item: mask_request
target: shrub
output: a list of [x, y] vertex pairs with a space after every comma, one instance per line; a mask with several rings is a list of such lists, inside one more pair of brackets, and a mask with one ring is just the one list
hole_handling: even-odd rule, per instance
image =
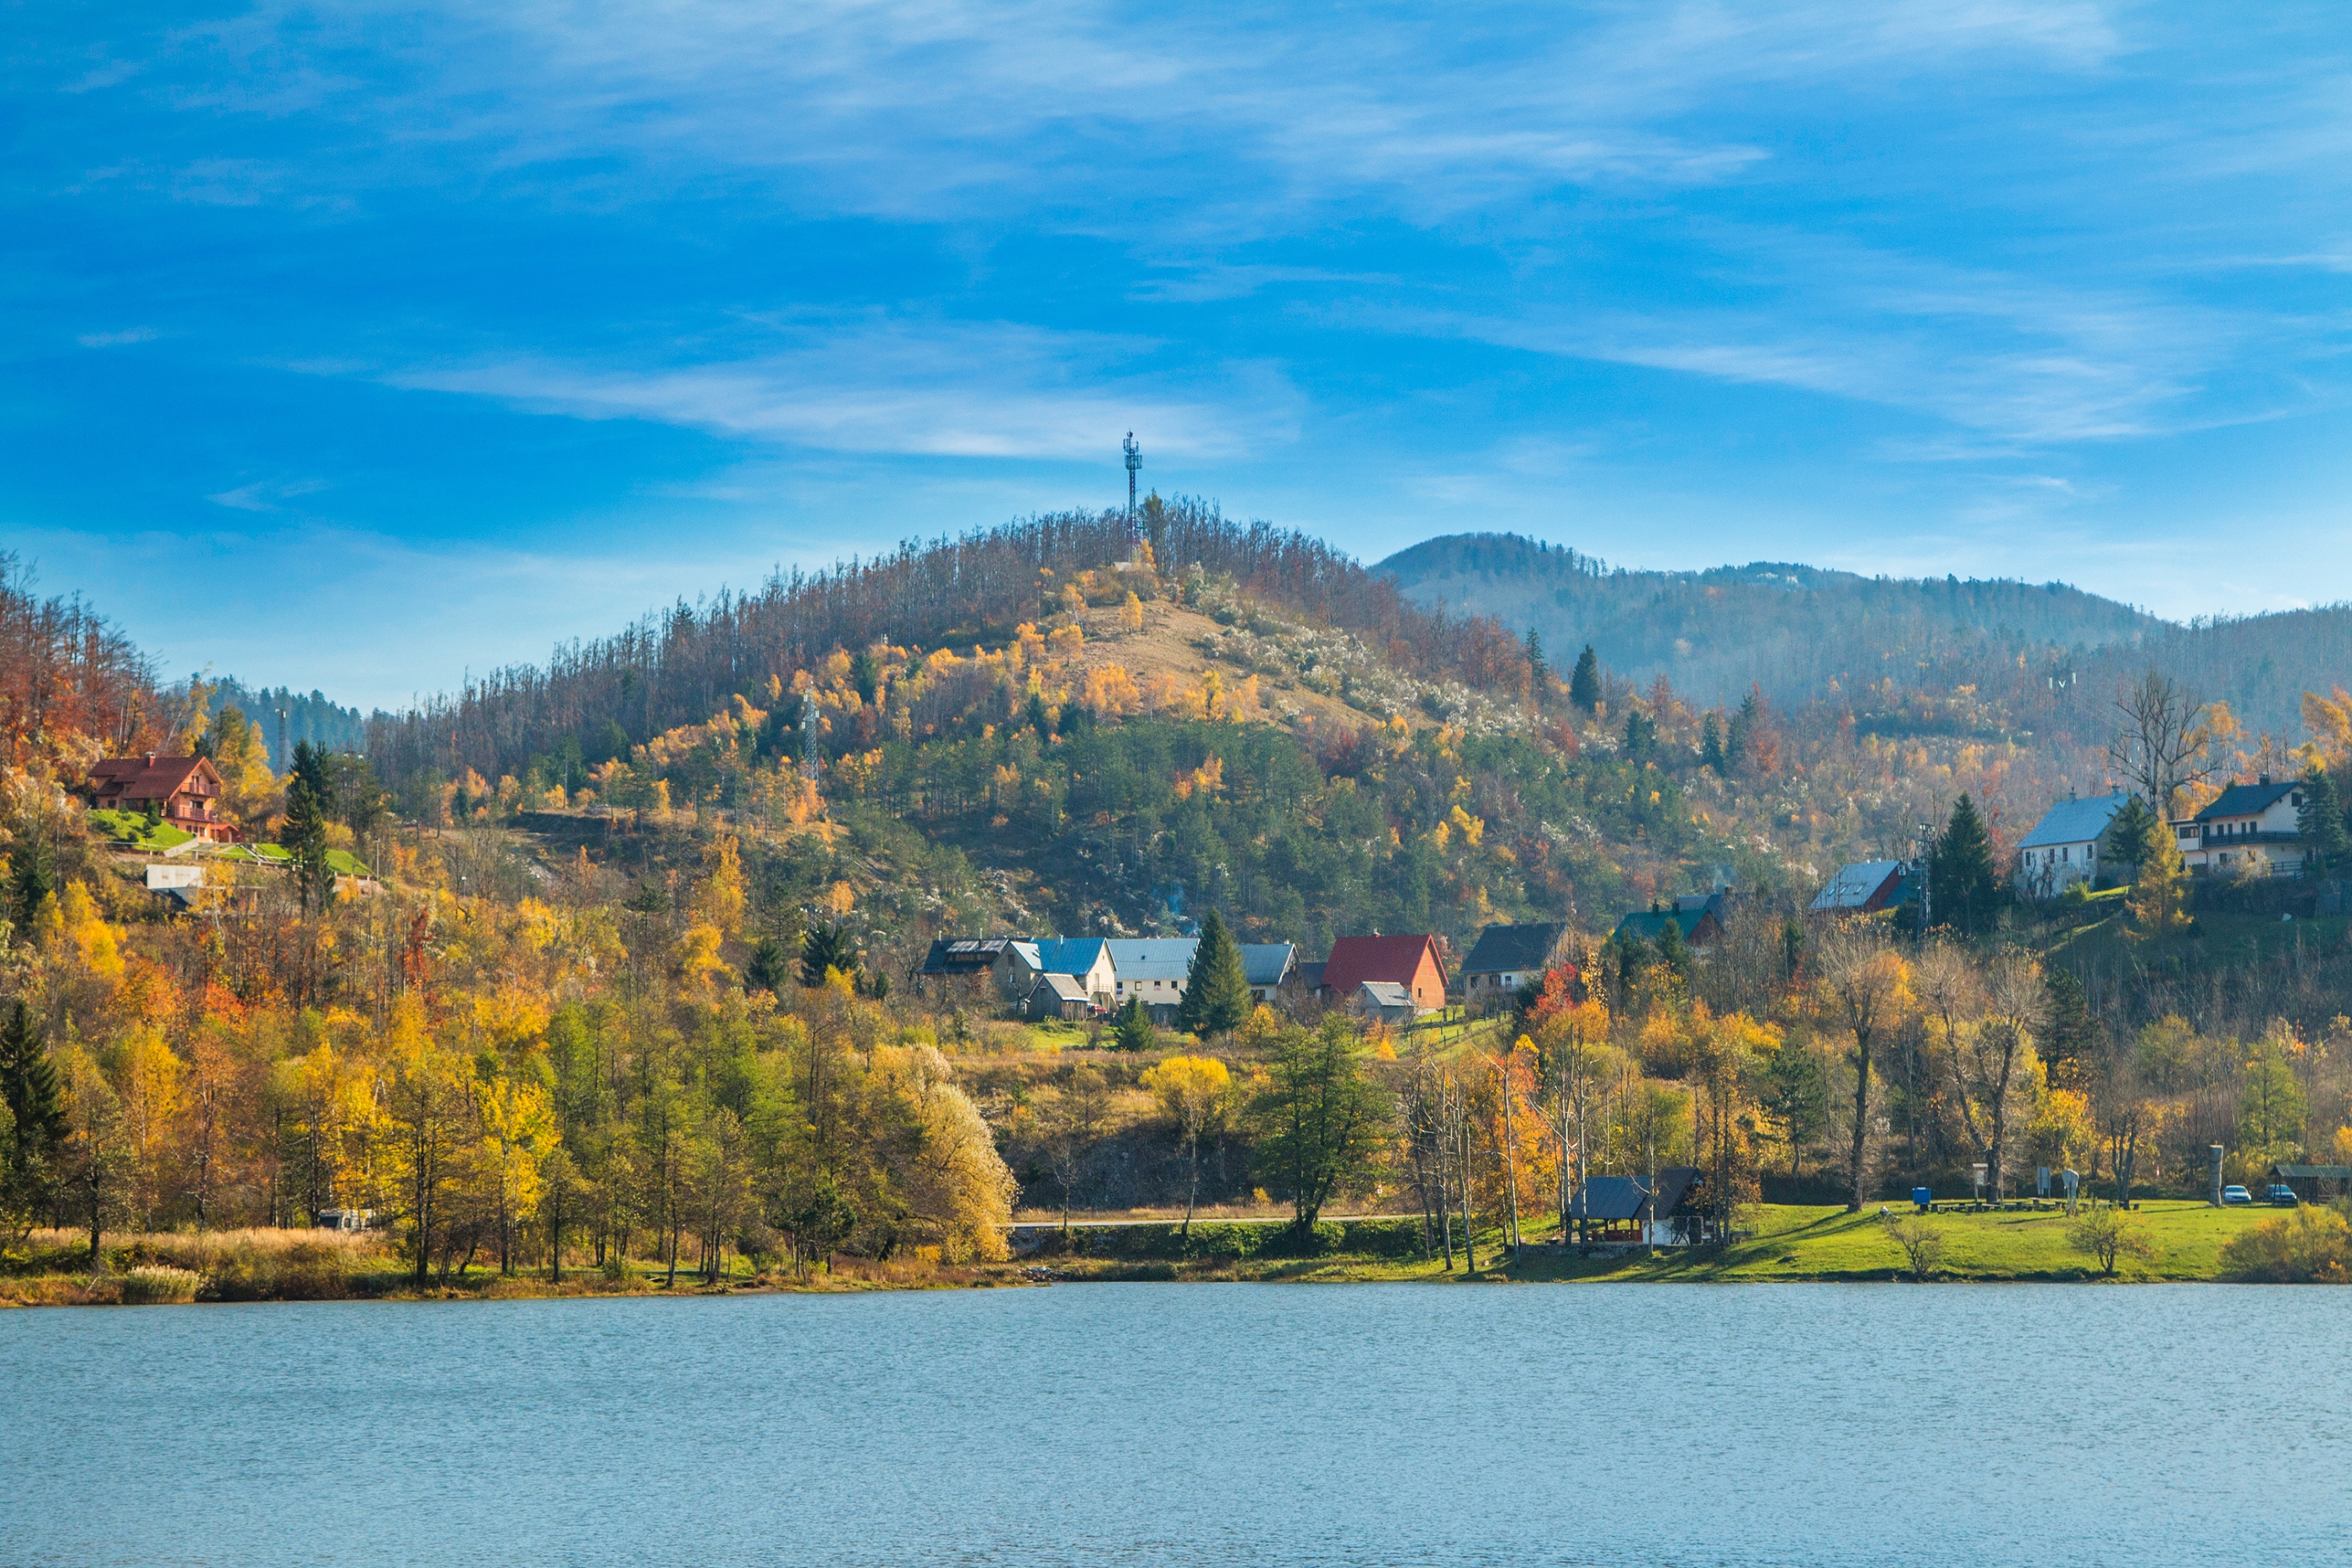
[[2352, 1283], [2352, 1225], [2338, 1209], [2305, 1205], [2287, 1217], [2264, 1222], [2230, 1239], [2221, 1254], [2223, 1266], [2242, 1279], [2283, 1283]]
[[2114, 1276], [2120, 1259], [2132, 1257], [2146, 1261], [2154, 1258], [2155, 1247], [2146, 1235], [2144, 1224], [2114, 1206], [2095, 1204], [2082, 1211], [2068, 1227], [2068, 1243], [2076, 1251], [2095, 1259], [2104, 1276]]
[[131, 1268], [121, 1279], [121, 1300], [127, 1305], [184, 1303], [194, 1301], [203, 1278], [193, 1271], [168, 1266], [147, 1265]]

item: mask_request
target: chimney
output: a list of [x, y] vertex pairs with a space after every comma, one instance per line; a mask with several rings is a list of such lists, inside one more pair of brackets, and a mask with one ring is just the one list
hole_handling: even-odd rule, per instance
[[2272, 776], [2267, 773], [2260, 773], [2258, 777], [2258, 786], [2269, 786], [2272, 783]]
[[146, 764], [151, 767], [154, 764], [156, 758], [156, 753], [150, 752], [146, 754]]

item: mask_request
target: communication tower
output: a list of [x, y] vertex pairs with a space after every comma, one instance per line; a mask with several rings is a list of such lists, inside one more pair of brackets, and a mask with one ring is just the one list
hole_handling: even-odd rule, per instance
[[1136, 521], [1138, 476], [1141, 465], [1140, 451], [1133, 432], [1129, 431], [1125, 437], [1123, 448], [1129, 481], [1129, 494], [1126, 518], [1131, 556], [1138, 539]]
[[803, 742], [802, 774], [813, 785], [817, 782], [820, 770], [818, 749], [818, 717], [815, 692], [813, 689], [803, 695], [800, 724]]

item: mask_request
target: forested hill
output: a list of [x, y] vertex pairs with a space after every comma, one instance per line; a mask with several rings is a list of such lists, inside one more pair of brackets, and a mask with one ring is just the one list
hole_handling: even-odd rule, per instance
[[1795, 563], [1765, 562], [1687, 573], [1610, 568], [1591, 556], [1514, 535], [1470, 534], [1429, 540], [1392, 555], [1374, 568], [1421, 605], [1489, 614], [1517, 631], [1537, 630], [1558, 658], [1591, 642], [1602, 662], [1642, 686], [1663, 673], [1685, 694], [1705, 702], [1735, 702], [1755, 684], [1781, 704], [1792, 704], [1864, 689], [1890, 677], [1906, 689], [1919, 682], [1923, 672], [2014, 661], [2020, 651], [2061, 648], [2080, 652], [2138, 640], [2167, 625], [2138, 610], [2061, 584], [2036, 585], [2009, 580], [1872, 578]]
[[[1046, 514], [950, 539], [910, 542], [882, 556], [812, 574], [775, 574], [759, 588], [655, 614], [613, 636], [556, 648], [546, 666], [500, 669], [415, 711], [371, 717], [365, 749], [387, 780], [473, 769], [493, 779], [582, 737], [636, 742], [726, 710], [730, 701], [823, 664], [833, 653], [888, 644], [927, 650], [1007, 645], [1023, 624], [1041, 623], [1067, 607], [1075, 578], [1134, 554], [1122, 514]], [[1152, 559], [1170, 581], [1210, 580], [1358, 639], [1388, 664], [1416, 677], [1454, 679], [1475, 689], [1526, 686], [1528, 669], [1517, 638], [1486, 616], [1425, 610], [1343, 551], [1296, 530], [1228, 521], [1212, 505], [1150, 498], [1139, 522]]]

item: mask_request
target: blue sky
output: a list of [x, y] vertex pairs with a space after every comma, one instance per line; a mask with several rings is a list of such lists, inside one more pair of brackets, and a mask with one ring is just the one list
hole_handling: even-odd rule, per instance
[[1318, 532], [1370, 559], [1436, 532], [1507, 528], [1641, 566], [1788, 558], [1867, 571], [2063, 578], [2177, 616], [2279, 607], [2351, 595], [2352, 12], [2040, 3], [1407, 8], [515, 4], [445, 8], [10, 5], [0, 292], [0, 543], [118, 616], [175, 674], [201, 667], [386, 705], [726, 584], [1032, 511], [1123, 499], [1118, 437], [1138, 432], [1150, 484]]

